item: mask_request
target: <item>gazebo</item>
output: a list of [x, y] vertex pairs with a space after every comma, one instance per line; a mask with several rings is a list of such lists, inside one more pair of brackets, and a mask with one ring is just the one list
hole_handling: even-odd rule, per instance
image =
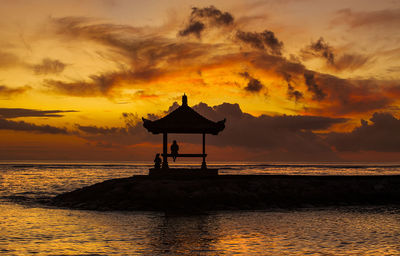
[[216, 122], [210, 120], [204, 117], [188, 106], [187, 97], [184, 93], [182, 97], [182, 105], [172, 112], [160, 119], [152, 121], [144, 118], [142, 118], [144, 127], [150, 132], [154, 134], [163, 134], [163, 151], [162, 155], [163, 159], [161, 169], [165, 171], [170, 169], [168, 165], [168, 157], [173, 157], [174, 155], [168, 153], [168, 133], [179, 134], [202, 134], [202, 154], [176, 154], [175, 157], [202, 157], [202, 161], [201, 170], [207, 170], [206, 159], [205, 161], [207, 155], [205, 151], [205, 140], [206, 134], [216, 135], [224, 129], [226, 119]]

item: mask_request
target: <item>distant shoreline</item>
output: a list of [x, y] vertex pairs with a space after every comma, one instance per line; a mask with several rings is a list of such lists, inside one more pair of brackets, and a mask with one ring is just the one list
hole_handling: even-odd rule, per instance
[[109, 180], [59, 195], [50, 200], [51, 205], [76, 209], [95, 210], [141, 211], [145, 210], [158, 211], [190, 211], [235, 210], [257, 210], [279, 208], [292, 208], [355, 205], [400, 205], [400, 175], [369, 175], [345, 176], [333, 175], [327, 176], [305, 175], [222, 175], [214, 177], [150, 177], [146, 175], [138, 175], [133, 177]]

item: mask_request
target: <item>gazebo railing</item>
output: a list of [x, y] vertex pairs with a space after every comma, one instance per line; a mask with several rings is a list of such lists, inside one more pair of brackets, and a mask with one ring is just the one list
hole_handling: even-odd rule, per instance
[[[207, 154], [168, 154], [165, 156], [170, 157], [174, 157], [172, 156], [181, 157], [207, 157]], [[164, 156], [164, 154], [160, 154], [163, 156]]]

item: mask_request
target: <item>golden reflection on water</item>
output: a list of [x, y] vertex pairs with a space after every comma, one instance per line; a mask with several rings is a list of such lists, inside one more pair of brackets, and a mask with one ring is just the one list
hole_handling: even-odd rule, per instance
[[134, 255], [225, 255], [237, 254], [248, 255], [302, 255], [306, 254], [317, 255], [394, 255], [400, 253], [400, 245], [397, 240], [400, 235], [400, 210], [374, 209], [355, 209], [351, 208], [316, 210], [268, 212], [222, 212], [205, 215], [187, 216], [145, 212], [100, 212], [45, 208], [19, 205], [7, 202], [0, 202], [0, 254], [9, 255], [39, 254], [48, 255], [81, 255], [94, 254], [107, 255], [111, 254]]
[[64, 254], [68, 255], [87, 254], [119, 252], [122, 253], [139, 252], [143, 250], [147, 237], [148, 228], [150, 218], [144, 214], [134, 215], [129, 215], [127, 219], [123, 218], [123, 214], [104, 213], [96, 212], [61, 210], [63, 209], [48, 209], [2, 204], [0, 210], [2, 216], [2, 220], [0, 232], [0, 247], [3, 251], [12, 254], [30, 254], [34, 253], [49, 254]]
[[[32, 203], [32, 198], [46, 197], [112, 178], [126, 177], [147, 172], [148, 166], [142, 165], [126, 167], [82, 166], [40, 167], [34, 166], [25, 168], [3, 166], [0, 170], [0, 255], [25, 255], [29, 254], [48, 255], [84, 255], [93, 254], [108, 255], [112, 254], [129, 255], [227, 255], [235, 254], [254, 255], [400, 255], [400, 209], [392, 208], [351, 208], [258, 212], [222, 212], [200, 215], [177, 215], [149, 212], [102, 212], [47, 208]], [[273, 174], [277, 173], [298, 174], [338, 174], [348, 170], [342, 169], [325, 170], [327, 168], [307, 167], [253, 167], [245, 165], [223, 170], [224, 173], [255, 173]], [[388, 168], [384, 170], [374, 168], [350, 169], [355, 174], [363, 172], [377, 174], [399, 172], [400, 168]], [[17, 204], [12, 201], [20, 197], [28, 199], [29, 204]]]

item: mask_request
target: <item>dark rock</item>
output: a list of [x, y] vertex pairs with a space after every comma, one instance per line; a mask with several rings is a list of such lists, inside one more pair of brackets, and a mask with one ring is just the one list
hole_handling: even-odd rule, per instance
[[190, 212], [214, 210], [242, 210], [282, 208], [311, 207], [349, 205], [373, 205], [400, 204], [400, 176], [296, 176], [274, 175], [222, 175], [211, 177], [164, 177], [136, 176], [129, 178], [110, 180], [56, 196], [50, 201], [52, 205], [71, 208], [94, 210], [145, 210]]

